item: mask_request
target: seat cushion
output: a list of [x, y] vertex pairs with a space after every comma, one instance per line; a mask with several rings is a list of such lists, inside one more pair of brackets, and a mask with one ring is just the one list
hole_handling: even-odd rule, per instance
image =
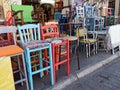
[[52, 43], [56, 44], [60, 43], [64, 41], [64, 39], [60, 38], [49, 38], [44, 41], [46, 41], [50, 43]]
[[63, 36], [65, 37], [61, 37], [61, 38], [66, 40], [67, 39], [70, 41], [74, 41], [78, 39], [76, 36]]
[[27, 48], [31, 49], [43, 47], [49, 45], [50, 43], [44, 40], [35, 40], [28, 42], [24, 44], [24, 47]]
[[83, 42], [87, 44], [95, 43], [96, 41], [96, 39], [85, 39], [87, 40], [82, 39], [82, 40], [79, 41], [82, 42]]
[[23, 50], [23, 49], [18, 46], [14, 45], [10, 45], [8, 46], [0, 47], [0, 57], [5, 56], [9, 56], [17, 54], [25, 52]]

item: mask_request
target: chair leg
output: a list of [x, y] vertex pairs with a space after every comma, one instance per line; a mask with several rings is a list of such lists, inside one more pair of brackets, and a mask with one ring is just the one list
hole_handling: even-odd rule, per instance
[[88, 59], [88, 45], [86, 43], [86, 55]]
[[69, 53], [70, 55], [69, 48], [69, 41], [67, 41], [67, 47], [66, 45], [67, 49], [67, 75], [71, 74], [70, 73], [70, 58]]
[[24, 70], [25, 77], [26, 81], [26, 84], [27, 90], [29, 90], [28, 80], [26, 71], [25, 58], [23, 52], [22, 54], [22, 59]]
[[29, 80], [30, 90], [34, 90], [33, 85], [33, 80], [31, 72], [30, 72], [28, 76]]
[[[27, 59], [28, 65], [28, 76], [30, 88], [30, 90], [34, 90], [33, 85], [32, 70], [31, 64], [30, 53], [27, 53], [27, 57], [28, 61]], [[26, 51], [29, 52], [29, 50]]]
[[[39, 51], [39, 57], [40, 65], [40, 69], [44, 68], [43, 67], [42, 55], [42, 51]], [[40, 72], [40, 78], [42, 78], [42, 76], [43, 72]]]
[[[19, 56], [17, 56], [18, 64], [19, 71], [20, 79], [21, 80], [23, 79], [21, 66]], [[23, 81], [21, 81], [21, 84], [23, 87]]]
[[[78, 71], [80, 68], [80, 63], [79, 59], [80, 61], [79, 54], [80, 54], [79, 51], [79, 45], [80, 44], [76, 43], [77, 45], [75, 46], [77, 46], [76, 50], [76, 54], [78, 65]], [[77, 42], [78, 42], [78, 41], [77, 40]]]
[[90, 44], [88, 44], [88, 50], [89, 48], [88, 52], [88, 56], [90, 56]]
[[52, 53], [53, 65], [53, 70], [54, 80], [54, 84], [56, 84], [56, 71], [55, 58], [55, 54], [54, 56], [55, 52], [55, 47], [53, 43], [52, 45]]
[[97, 55], [97, 41], [96, 43], [96, 47], [95, 45], [96, 49], [95, 51]]
[[54, 85], [54, 81], [53, 72], [53, 66], [52, 59], [52, 55], [51, 44], [49, 50], [49, 55], [50, 61], [49, 59], [50, 63], [50, 73], [51, 85]]

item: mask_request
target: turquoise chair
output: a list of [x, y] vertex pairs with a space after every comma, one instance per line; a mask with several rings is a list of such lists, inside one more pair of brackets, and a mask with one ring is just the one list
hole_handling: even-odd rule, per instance
[[[54, 85], [53, 71], [52, 56], [51, 43], [49, 43], [43, 40], [41, 40], [40, 35], [40, 25], [38, 24], [25, 24], [27, 25], [19, 26], [18, 27], [18, 33], [19, 31], [22, 47], [24, 48], [27, 67], [28, 77], [29, 82], [30, 90], [34, 90], [33, 83], [33, 75], [40, 73], [40, 77], [44, 76], [43, 75], [43, 71], [46, 71], [50, 73], [51, 85]], [[48, 51], [48, 55], [49, 59], [48, 57], [46, 61], [45, 57], [42, 55], [42, 51], [47, 49]], [[39, 63], [34, 65], [30, 64], [32, 63], [32, 58], [35, 57], [39, 60]], [[34, 67], [37, 67], [37, 70], [33, 70]], [[43, 65], [44, 62], [46, 64], [47, 62], [47, 66], [45, 65]]]

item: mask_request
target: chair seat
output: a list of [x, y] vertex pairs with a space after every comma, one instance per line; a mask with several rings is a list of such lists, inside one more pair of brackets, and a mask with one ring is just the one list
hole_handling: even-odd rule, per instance
[[28, 42], [24, 44], [24, 47], [27, 48], [31, 49], [44, 47], [45, 46], [49, 45], [50, 43], [44, 40], [34, 40], [29, 42]]
[[60, 38], [64, 39], [68, 39], [69, 41], [73, 41], [79, 39], [75, 36], [67, 36], [63, 37]]
[[62, 42], [66, 39], [59, 38], [49, 38], [44, 41], [46, 41], [50, 43], [51, 43], [57, 44]]
[[23, 49], [15, 45], [8, 45], [10, 46], [5, 46], [0, 48], [0, 57], [3, 56], [10, 56], [16, 54], [23, 53], [24, 52]]
[[82, 40], [79, 41], [82, 42], [89, 44], [96, 42], [96, 39], [85, 39], [87, 40], [82, 39]]

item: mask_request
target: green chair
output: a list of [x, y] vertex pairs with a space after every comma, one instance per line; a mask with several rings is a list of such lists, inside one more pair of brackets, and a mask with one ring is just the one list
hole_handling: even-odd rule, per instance
[[13, 12], [12, 15], [14, 17], [13, 21], [15, 25], [21, 24], [22, 25], [26, 23], [38, 23], [38, 20], [34, 20], [32, 17], [33, 6], [29, 5], [11, 5], [11, 8]]

